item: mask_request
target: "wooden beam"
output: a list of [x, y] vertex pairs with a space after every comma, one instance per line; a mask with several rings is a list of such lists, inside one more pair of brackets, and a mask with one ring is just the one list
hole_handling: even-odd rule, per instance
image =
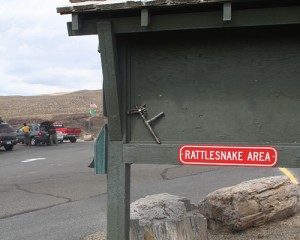
[[[104, 82], [102, 82], [102, 90], [103, 88], [102, 95], [102, 103], [103, 107], [102, 108], [103, 116], [106, 117], [107, 117], [107, 112], [106, 108], [105, 95], [104, 86]], [[100, 48], [100, 42], [98, 45], [98, 51], [99, 55], [101, 53]], [[100, 56], [101, 58], [101, 55]]]
[[116, 50], [114, 34], [112, 29], [112, 25], [110, 21], [101, 21], [97, 23], [97, 29], [99, 40], [100, 49], [103, 75], [103, 85], [106, 109], [108, 121], [108, 133], [111, 141], [115, 141], [122, 140], [122, 136], [120, 108], [120, 104], [119, 100], [120, 98], [118, 89], [117, 68]]
[[231, 2], [227, 2], [223, 4], [223, 21], [231, 21], [231, 13], [232, 11], [231, 6]]
[[[178, 150], [182, 144], [160, 144], [162, 145], [154, 144], [124, 144], [123, 149], [123, 156], [124, 162], [129, 163], [152, 164], [162, 164], [179, 165], [178, 156]], [[278, 151], [278, 163], [276, 167], [300, 168], [300, 146], [294, 145], [276, 145], [268, 144], [268, 146], [274, 146]], [[232, 144], [235, 145], [240, 145], [238, 144]]]
[[[224, 23], [223, 18], [223, 12], [220, 11], [189, 13], [181, 13], [169, 15], [156, 15], [151, 17], [151, 24], [146, 28], [141, 26], [141, 16], [122, 18], [115, 18], [111, 19], [114, 26], [114, 34], [123, 33], [131, 33], [147, 31], [149, 32], [160, 31], [177, 30], [200, 29], [234, 27], [266, 26], [284, 25], [291, 24], [300, 24], [300, 19], [299, 15], [300, 9], [299, 6], [290, 7], [255, 9], [237, 10], [232, 12], [232, 20]], [[78, 31], [72, 31], [70, 23], [68, 26], [69, 35], [72, 36], [87, 35], [98, 34], [96, 25], [98, 20], [95, 18], [93, 19], [84, 20], [82, 28]], [[184, 21], [178, 21], [178, 19], [184, 19]]]
[[132, 163], [137, 164], [135, 163], [148, 164], [163, 164], [178, 165], [180, 164], [177, 159], [177, 154], [178, 150], [177, 150], [180, 146], [180, 144], [124, 144], [123, 147], [123, 161], [126, 163]]
[[147, 9], [141, 9], [141, 26], [144, 27], [148, 27], [150, 24], [150, 17], [149, 10]]
[[[223, 11], [204, 12], [188, 13], [183, 13], [168, 15], [156, 15], [151, 17], [151, 25], [145, 29], [142, 29], [139, 23], [138, 19], [130, 18], [126, 18], [114, 19], [113, 21], [115, 28], [115, 33], [132, 33], [144, 31], [152, 32], [157, 31], [182, 30], [201, 29], [235, 27], [245, 27], [266, 26], [270, 26], [292, 24], [299, 24], [300, 22], [299, 11], [300, 13], [300, 7], [284, 7], [280, 8], [274, 8], [254, 9], [240, 10], [232, 11], [232, 17], [231, 21], [225, 22], [223, 20]], [[184, 19], [184, 21], [178, 21], [178, 19]]]
[[80, 29], [82, 25], [81, 21], [78, 14], [77, 13], [73, 13], [72, 16], [72, 29], [73, 31], [77, 31], [80, 30]]

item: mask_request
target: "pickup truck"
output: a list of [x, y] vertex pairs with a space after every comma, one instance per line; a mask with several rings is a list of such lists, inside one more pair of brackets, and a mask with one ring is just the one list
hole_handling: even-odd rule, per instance
[[75, 143], [80, 136], [81, 132], [81, 129], [79, 128], [74, 128], [64, 127], [63, 123], [59, 122], [54, 122], [53, 124], [56, 129], [57, 132], [62, 132], [63, 136], [63, 140], [68, 140], [72, 143]]

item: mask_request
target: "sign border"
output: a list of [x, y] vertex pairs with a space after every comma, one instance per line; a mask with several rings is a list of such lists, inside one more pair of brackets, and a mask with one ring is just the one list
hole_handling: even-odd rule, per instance
[[[250, 146], [242, 145], [244, 146], [236, 145], [214, 145], [208, 144], [210, 145], [202, 144], [188, 144], [186, 145], [181, 145], [178, 150], [178, 161], [183, 165], [187, 165], [214, 166], [236, 166], [257, 167], [267, 167], [265, 168], [275, 167], [278, 163], [278, 150], [273, 146]], [[191, 163], [187, 163], [182, 160], [182, 150], [187, 147], [192, 148], [200, 147], [211, 148], [226, 148], [247, 149], [258, 149], [256, 148], [264, 149], [273, 150], [275, 154], [275, 161], [271, 165], [259, 164], [245, 164], [227, 163], [229, 164], [223, 163], [205, 163], [199, 162]]]

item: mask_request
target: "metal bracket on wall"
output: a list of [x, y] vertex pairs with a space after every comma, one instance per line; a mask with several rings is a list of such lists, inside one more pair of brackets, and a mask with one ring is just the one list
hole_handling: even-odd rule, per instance
[[139, 114], [143, 120], [143, 121], [147, 128], [150, 132], [153, 137], [154, 137], [155, 141], [159, 144], [161, 144], [161, 142], [152, 128], [150, 124], [155, 120], [164, 115], [164, 114], [165, 113], [161, 112], [152, 118], [148, 120], [146, 117], [147, 112], [146, 109], [146, 104], [139, 106], [136, 104], [134, 109], [131, 110], [126, 113], [129, 114]]

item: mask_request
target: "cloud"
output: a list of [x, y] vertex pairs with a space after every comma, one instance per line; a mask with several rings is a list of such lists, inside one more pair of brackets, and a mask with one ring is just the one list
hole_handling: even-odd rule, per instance
[[[58, 85], [57, 83], [59, 82], [59, 85], [67, 89], [69, 87], [75, 89], [77, 85], [83, 85], [86, 87], [90, 87], [94, 84], [100, 83], [100, 77], [98, 71], [92, 69], [80, 68], [74, 69], [70, 69], [55, 67], [57, 68], [44, 68], [39, 71], [35, 71], [30, 77], [31, 78], [25, 77], [23, 78], [23, 82], [30, 84], [42, 84], [46, 86], [50, 86], [54, 87]], [[91, 79], [96, 79], [96, 81], [92, 81]]]
[[100, 56], [97, 51], [98, 45], [98, 36], [68, 37], [66, 23], [72, 18], [68, 15], [64, 17], [56, 13], [56, 7], [68, 5], [68, 1], [56, 0], [47, 1], [33, 0], [2, 0], [0, 11], [0, 83], [1, 81], [0, 95], [32, 95], [44, 93], [51, 93], [54, 91], [71, 91], [83, 89], [98, 89], [102, 88], [102, 76]]

